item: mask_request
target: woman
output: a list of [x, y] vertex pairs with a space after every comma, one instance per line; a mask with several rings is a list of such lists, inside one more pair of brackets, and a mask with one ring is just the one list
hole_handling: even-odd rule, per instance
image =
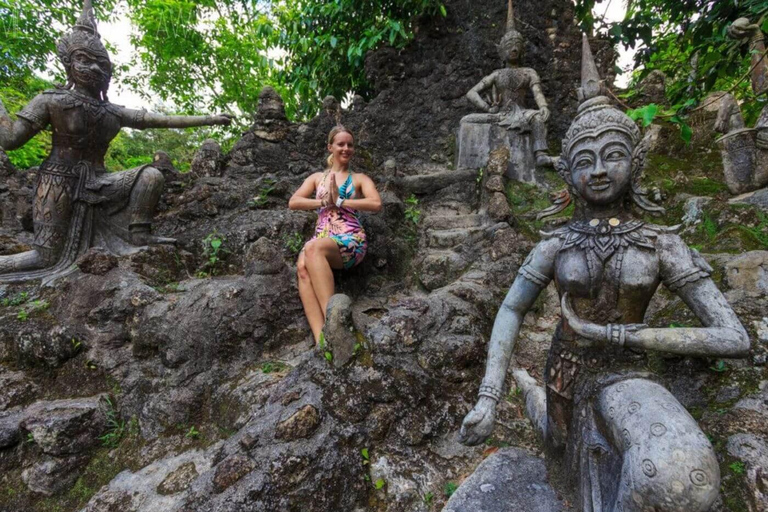
[[[462, 444], [477, 445], [490, 435], [516, 337], [526, 313], [549, 282], [554, 280], [561, 298], [562, 319], [553, 339], [545, 370], [545, 391], [531, 384], [531, 379], [523, 369], [513, 373], [524, 392], [534, 421], [543, 431], [552, 453], [565, 456], [565, 471], [577, 479], [582, 511], [707, 511], [719, 491], [719, 466], [710, 442], [681, 404], [648, 373], [646, 350], [705, 357], [744, 357], [750, 349], [748, 336], [735, 314], [710, 277], [711, 268], [669, 228], [647, 224], [633, 215], [632, 204], [644, 209], [659, 209], [646, 201], [639, 183], [647, 146], [634, 122], [602, 96], [597, 71], [585, 36], [579, 111], [564, 139], [558, 170], [568, 185], [576, 203], [574, 218], [565, 226], [547, 234], [525, 260], [496, 317], [490, 341], [488, 361], [477, 404], [465, 419], [459, 436]], [[660, 282], [682, 299], [701, 321], [702, 327], [656, 328], [641, 324], [648, 305]]]
[[381, 210], [381, 199], [372, 180], [364, 174], [349, 171], [349, 163], [355, 151], [353, 134], [341, 125], [333, 128], [329, 133], [327, 147], [329, 153], [327, 170], [310, 175], [289, 200], [289, 208], [293, 210], [318, 210], [318, 217], [314, 237], [306, 243], [299, 256], [297, 267], [299, 293], [316, 343], [318, 343], [326, 317], [326, 309], [330, 298], [334, 293], [334, 283], [332, 269], [349, 269], [360, 263], [365, 255], [367, 247], [366, 234], [360, 222], [358, 211], [377, 212]]

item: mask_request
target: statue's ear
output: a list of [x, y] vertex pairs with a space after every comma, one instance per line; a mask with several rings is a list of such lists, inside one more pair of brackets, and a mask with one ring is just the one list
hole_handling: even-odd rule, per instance
[[558, 160], [555, 166], [556, 171], [569, 187], [572, 186], [572, 182], [570, 170], [568, 166], [566, 155], [562, 155]]
[[634, 184], [638, 184], [642, 176], [646, 161], [647, 154], [651, 145], [652, 131], [648, 130], [645, 135], [636, 146], [632, 155], [632, 176]]

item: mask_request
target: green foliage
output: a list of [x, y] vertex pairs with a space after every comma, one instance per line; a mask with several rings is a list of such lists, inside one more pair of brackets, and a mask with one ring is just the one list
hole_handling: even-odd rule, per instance
[[418, 224], [421, 217], [421, 212], [419, 208], [418, 209], [419, 201], [417, 197], [413, 194], [405, 200], [406, 207], [405, 210], [405, 216], [406, 220], [416, 225]]
[[450, 498], [453, 494], [458, 488], [457, 484], [449, 481], [445, 484], [444, 489], [444, 493], [447, 498]]
[[23, 322], [27, 320], [29, 316], [29, 313], [24, 309], [20, 309], [17, 314], [17, 319]]
[[717, 360], [717, 361], [710, 369], [715, 372], [720, 373], [726, 372], [728, 368], [724, 360]]
[[[614, 42], [637, 49], [630, 97], [639, 92], [635, 86], [652, 71], [661, 70], [668, 78], [666, 85], [667, 96], [674, 107], [666, 115], [674, 122], [675, 115], [680, 121], [709, 92], [717, 90], [731, 90], [739, 101], [752, 96], [749, 80], [739, 81], [750, 70], [750, 58], [747, 46], [728, 37], [726, 27], [739, 17], [746, 17], [755, 22], [768, 11], [765, 0], [718, 1], [704, 0], [634, 0], [629, 2], [625, 18], [616, 22], [608, 23], [601, 19], [595, 19], [592, 12], [597, 0], [576, 0], [576, 13], [583, 29], [589, 33], [595, 28]], [[746, 120], [750, 123], [755, 119], [761, 106], [755, 101], [743, 103]], [[681, 137], [690, 141], [690, 127], [681, 123]]]
[[728, 466], [734, 474], [741, 475], [745, 472], [745, 466], [744, 462], [740, 461], [735, 461]]
[[10, 307], [8, 306], [14, 307], [26, 303], [29, 297], [29, 292], [21, 292], [10, 297], [4, 297], [0, 303], [5, 307]]
[[126, 426], [124, 421], [119, 418], [115, 405], [110, 397], [106, 396], [104, 399], [106, 406], [105, 412], [106, 422], [106, 432], [101, 436], [99, 438], [104, 446], [108, 448], [115, 448], [119, 444], [126, 432]]
[[281, 372], [288, 368], [286, 364], [276, 361], [269, 361], [262, 363], [260, 370], [265, 374]]
[[367, 448], [363, 448], [362, 450], [361, 448], [361, 455], [363, 459], [363, 465], [366, 465], [370, 463], [370, 459], [369, 452]]
[[192, 439], [197, 439], [200, 437], [201, 433], [197, 430], [195, 426], [193, 425], [194, 426], [190, 426], [189, 430], [185, 433], [185, 438]]
[[203, 242], [203, 250], [202, 257], [204, 261], [202, 268], [198, 273], [198, 277], [207, 277], [215, 275], [221, 269], [222, 263], [222, 258], [228, 251], [222, 247], [226, 239], [214, 231], [206, 236]]
[[269, 178], [267, 178], [262, 181], [262, 185], [259, 189], [257, 195], [252, 198], [248, 203], [248, 206], [252, 208], [262, 208], [267, 204], [269, 195], [275, 188], [277, 181]]
[[304, 244], [304, 239], [301, 233], [295, 232], [290, 235], [286, 235], [284, 238], [284, 245], [291, 255], [298, 255], [302, 248]]
[[381, 478], [380, 478], [376, 480], [374, 484], [374, 487], [378, 490], [382, 489], [386, 484], [385, 480]]
[[434, 498], [434, 494], [431, 492], [427, 492], [422, 496], [422, 500], [425, 505], [431, 505], [432, 502]]

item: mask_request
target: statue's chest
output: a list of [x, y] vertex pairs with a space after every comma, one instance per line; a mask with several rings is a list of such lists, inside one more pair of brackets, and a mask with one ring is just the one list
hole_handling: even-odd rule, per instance
[[497, 76], [496, 85], [498, 90], [505, 98], [514, 99], [517, 101], [522, 101], [525, 97], [528, 87], [528, 82], [525, 74], [516, 69], [508, 69]]
[[568, 292], [576, 301], [577, 308], [584, 317], [602, 323], [642, 319], [643, 313], [659, 284], [659, 262], [656, 252], [645, 248], [630, 245], [617, 248], [609, 255], [597, 249], [581, 247], [573, 247], [560, 252], [557, 257], [555, 279], [560, 293]]
[[87, 104], [70, 104], [65, 103], [56, 109], [52, 118], [52, 124], [54, 139], [67, 139], [79, 146], [86, 145], [97, 147], [106, 147], [121, 129], [120, 119], [111, 109]]

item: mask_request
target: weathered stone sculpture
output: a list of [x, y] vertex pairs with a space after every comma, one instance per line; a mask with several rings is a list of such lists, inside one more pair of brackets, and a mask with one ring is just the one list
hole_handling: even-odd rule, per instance
[[[508, 67], [495, 71], [484, 78], [466, 94], [470, 102], [485, 112], [465, 116], [460, 123], [458, 142], [458, 168], [476, 168], [485, 167], [491, 151], [501, 144], [510, 147], [510, 160], [507, 174], [509, 178], [531, 183], [535, 182], [535, 165], [549, 165], [553, 160], [547, 156], [547, 138], [546, 123], [550, 115], [537, 72], [530, 68], [518, 67], [524, 48], [524, 39], [521, 33], [515, 29], [515, 24], [512, 0], [508, 0], [507, 31], [498, 46], [500, 56]], [[539, 110], [524, 109], [523, 104], [528, 90], [532, 93]]]
[[[764, 107], [754, 127], [746, 129], [739, 105], [731, 94], [726, 94], [721, 98], [715, 130], [724, 134], [716, 142], [720, 149], [723, 161], [726, 184], [732, 193], [739, 194], [761, 188], [768, 184], [768, 106]], [[756, 96], [765, 95], [768, 91], [768, 63], [763, 33], [758, 25], [749, 23], [748, 19], [740, 18], [729, 27], [728, 32], [731, 37], [749, 42], [752, 68], [751, 75], [752, 88]]]
[[[605, 98], [586, 36], [584, 36], [580, 108], [563, 141], [558, 171], [569, 187], [576, 206], [574, 217], [563, 227], [547, 234], [525, 260], [497, 315], [491, 337], [486, 371], [475, 408], [465, 417], [459, 440], [473, 446], [485, 440], [494, 428], [496, 404], [503, 394], [505, 376], [521, 321], [542, 290], [554, 279], [561, 297], [562, 319], [552, 342], [545, 370], [545, 389], [539, 388], [525, 370], [514, 370], [514, 377], [525, 393], [529, 416], [542, 431], [552, 455], [565, 457], [565, 471], [575, 478], [583, 511], [705, 511], [718, 496], [720, 477], [718, 463], [711, 445], [694, 420], [672, 394], [654, 380], [647, 370], [646, 350], [705, 357], [743, 357], [749, 352], [749, 337], [733, 311], [710, 277], [711, 269], [698, 253], [688, 247], [670, 228], [648, 224], [632, 215], [631, 202], [642, 209], [653, 209], [638, 184], [647, 151], [648, 139], [642, 139], [637, 125]], [[704, 325], [698, 328], [654, 328], [642, 324], [649, 303], [660, 283], [682, 298]]]
[[0, 103], [0, 147], [11, 150], [22, 146], [36, 134], [51, 125], [53, 133], [51, 154], [40, 167], [33, 207], [34, 233], [33, 250], [0, 258], [0, 281], [9, 282], [52, 277], [69, 271], [77, 257], [94, 245], [102, 246], [120, 254], [151, 243], [168, 243], [174, 240], [152, 236], [150, 228], [164, 183], [162, 172], [149, 165], [121, 172], [106, 174], [104, 158], [111, 141], [122, 128], [177, 128], [231, 123], [230, 116], [167, 116], [129, 109], [110, 103], [107, 94], [112, 72], [112, 64], [98, 33], [91, 1], [86, 0], [80, 17], [70, 33], [57, 44], [58, 55], [67, 73], [67, 85], [39, 94], [17, 114], [18, 118], [14, 123]]

